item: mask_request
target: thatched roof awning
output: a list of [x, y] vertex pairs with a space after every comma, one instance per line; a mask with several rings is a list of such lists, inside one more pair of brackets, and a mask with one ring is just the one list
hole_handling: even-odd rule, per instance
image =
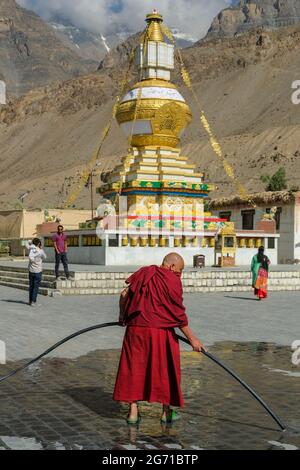
[[279, 191], [277, 192], [265, 192], [250, 194], [247, 198], [236, 195], [229, 197], [225, 197], [211, 200], [210, 205], [210, 210], [216, 210], [238, 206], [251, 206], [251, 201], [258, 205], [266, 205], [271, 207], [280, 204], [289, 204], [294, 203], [297, 195], [299, 196], [300, 194], [299, 192], [285, 191]]

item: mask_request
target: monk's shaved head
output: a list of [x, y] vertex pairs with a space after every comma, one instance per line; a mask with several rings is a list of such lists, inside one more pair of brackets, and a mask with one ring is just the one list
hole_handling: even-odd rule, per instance
[[172, 269], [173, 271], [178, 272], [182, 272], [184, 268], [184, 259], [179, 254], [175, 253], [169, 253], [163, 260], [162, 266], [166, 268]]

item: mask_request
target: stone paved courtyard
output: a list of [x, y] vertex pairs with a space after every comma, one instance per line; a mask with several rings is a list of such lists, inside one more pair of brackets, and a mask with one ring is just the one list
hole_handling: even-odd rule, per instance
[[[300, 449], [300, 420], [299, 397], [300, 366], [293, 366], [291, 344], [300, 338], [300, 325], [299, 318], [300, 292], [273, 293], [268, 302], [258, 303], [250, 292], [241, 294], [204, 294], [185, 296], [185, 302], [190, 318], [190, 324], [210, 350], [232, 368], [266, 400], [287, 426], [287, 431], [283, 433], [259, 405], [236, 383], [219, 368], [203, 356], [189, 351], [188, 347], [182, 346], [182, 382], [185, 404], [181, 421], [172, 427], [162, 427], [159, 420], [159, 406], [141, 404], [142, 420], [139, 429], [126, 427], [126, 408], [113, 402], [111, 398], [123, 332], [120, 327], [89, 333], [63, 346], [49, 357], [0, 385], [0, 449], [269, 449]], [[0, 365], [0, 377], [69, 334], [93, 324], [116, 320], [117, 296], [40, 298], [41, 307], [30, 309], [26, 304], [26, 292], [0, 287], [0, 339], [6, 342], [8, 361], [7, 365]]]

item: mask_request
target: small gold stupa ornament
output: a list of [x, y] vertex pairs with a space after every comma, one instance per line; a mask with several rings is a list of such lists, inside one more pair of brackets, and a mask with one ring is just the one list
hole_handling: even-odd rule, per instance
[[191, 120], [192, 116], [190, 109], [174, 84], [170, 83], [170, 74], [174, 67], [174, 45], [165, 42], [162, 26], [163, 17], [155, 10], [146, 17], [147, 26], [142, 44], [136, 50], [136, 62], [140, 75], [140, 80], [122, 99], [118, 109], [116, 117], [127, 137], [131, 139], [130, 146], [135, 147], [159, 146], [175, 148], [179, 143], [181, 134]]

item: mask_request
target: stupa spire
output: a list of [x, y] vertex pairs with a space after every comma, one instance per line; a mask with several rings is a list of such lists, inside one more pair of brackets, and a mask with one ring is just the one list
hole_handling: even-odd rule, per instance
[[143, 43], [137, 48], [136, 63], [141, 75], [141, 80], [154, 79], [161, 79], [166, 81], [170, 81], [170, 73], [174, 68], [174, 46], [165, 42], [162, 26], [163, 18], [155, 9], [153, 12], [146, 17], [147, 26]]
[[150, 41], [163, 42], [164, 38], [162, 30], [161, 25], [163, 21], [163, 17], [157, 12], [158, 11], [154, 9], [152, 13], [147, 15], [146, 17], [146, 21], [148, 25], [147, 30], [147, 36]]

